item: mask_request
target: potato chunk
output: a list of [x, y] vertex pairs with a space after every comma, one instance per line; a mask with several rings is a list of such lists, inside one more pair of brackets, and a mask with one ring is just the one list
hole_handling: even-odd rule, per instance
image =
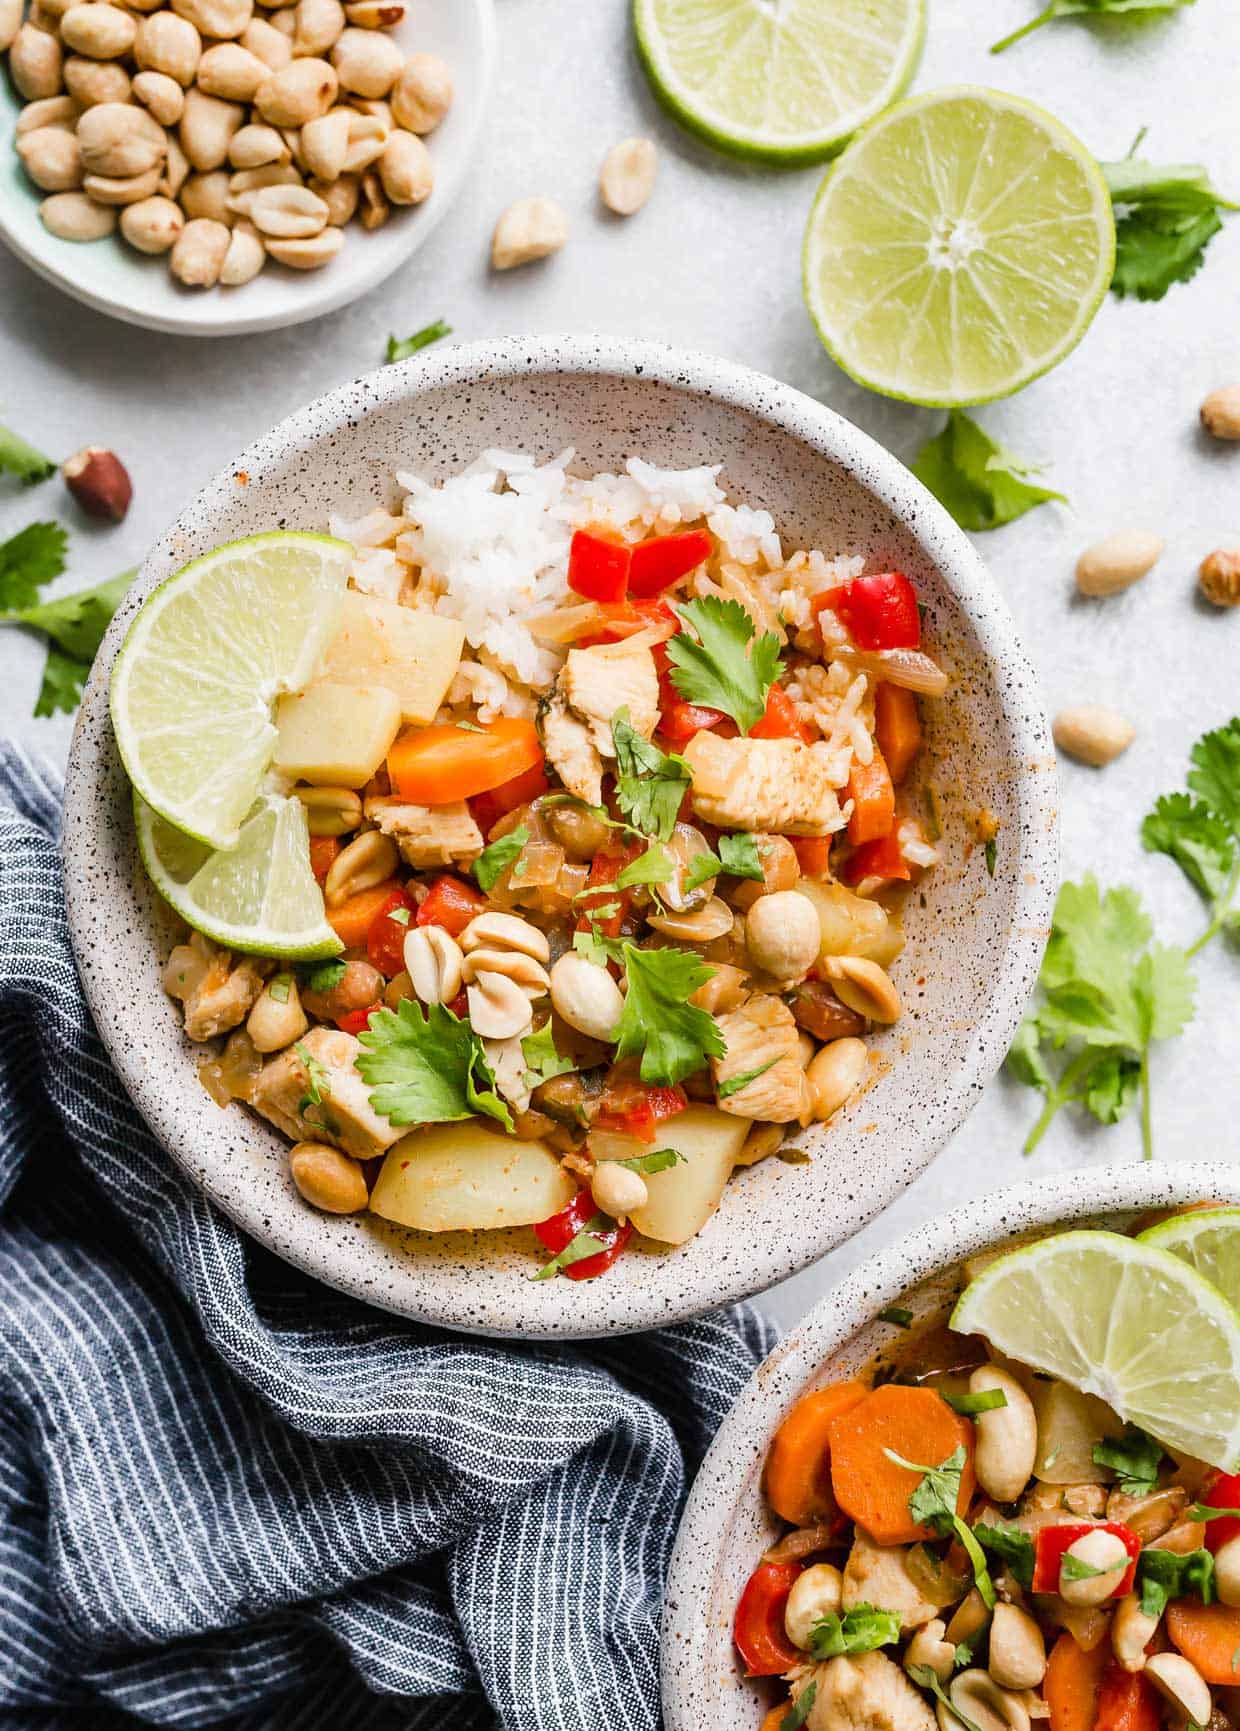
[[[658, 1144], [674, 1148], [685, 1157], [681, 1164], [647, 1176], [648, 1201], [630, 1216], [637, 1231], [650, 1238], [670, 1244], [683, 1243], [698, 1232], [718, 1207], [750, 1126], [747, 1122], [728, 1116], [705, 1104], [694, 1104], [661, 1125]], [[648, 1144], [634, 1143], [634, 1154], [650, 1152]]]
[[398, 698], [403, 722], [425, 725], [434, 720], [459, 665], [464, 642], [464, 625], [425, 609], [413, 609], [380, 597], [349, 590], [344, 594], [339, 628], [325, 651], [324, 677], [332, 682], [385, 688]]
[[311, 685], [304, 692], [280, 699], [276, 719], [279, 736], [273, 766], [282, 773], [315, 784], [360, 788], [368, 782], [384, 760], [401, 726], [401, 704], [394, 693], [381, 686], [346, 685], [323, 681]]
[[560, 1211], [576, 1195], [577, 1186], [556, 1157], [542, 1142], [515, 1140], [474, 1120], [432, 1126], [406, 1135], [389, 1151], [370, 1198], [371, 1211], [391, 1221], [423, 1231], [488, 1230], [536, 1223]]

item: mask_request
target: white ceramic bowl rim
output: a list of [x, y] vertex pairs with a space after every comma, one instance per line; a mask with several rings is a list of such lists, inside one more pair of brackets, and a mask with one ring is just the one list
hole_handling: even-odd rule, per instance
[[[1019, 793], [1019, 815], [1004, 859], [1012, 912], [1003, 944], [991, 957], [992, 987], [962, 1060], [936, 1094], [934, 1122], [911, 1132], [901, 1150], [905, 1174], [922, 1170], [963, 1120], [1009, 1048], [1040, 961], [1058, 882], [1057, 787], [1044, 715], [1029, 695], [1037, 686], [1002, 596], [970, 542], [948, 514], [890, 453], [820, 402], [737, 364], [660, 344], [593, 335], [516, 337], [434, 350], [350, 382], [294, 414], [247, 448], [202, 490], [192, 507], [198, 520], [234, 505], [238, 471], [261, 473], [314, 451], [331, 431], [408, 394], [541, 374], [643, 378], [735, 409], [789, 435], [826, 463], [856, 475], [864, 489], [911, 531], [957, 597], [983, 657], [992, 666]], [[894, 1194], [890, 1172], [877, 1165], [848, 1173], [848, 1194], [804, 1219], [796, 1235], [756, 1232], [735, 1257], [623, 1291], [603, 1279], [584, 1288], [560, 1281], [533, 1287], [518, 1279], [509, 1301], [428, 1280], [390, 1306], [428, 1321], [474, 1332], [580, 1338], [673, 1323], [758, 1291], [814, 1261], [885, 1206]], [[119, 1071], [160, 1140], [238, 1224], [264, 1243], [274, 1236], [264, 1201], [220, 1184], [178, 1148], [177, 1112], [151, 1088], [127, 1036], [126, 1016], [133, 1012], [83, 970], [90, 1006]], [[83, 704], [76, 738], [106, 725], [107, 681], [112, 661], [141, 598], [186, 556], [175, 524], [154, 550], [108, 632]], [[331, 1237], [292, 1231], [285, 1221], [278, 1252], [314, 1276], [371, 1302], [388, 1302], [372, 1271], [340, 1257]], [[65, 827], [69, 885], [96, 869], [90, 823]], [[89, 810], [98, 775], [70, 759], [68, 808]]]
[[[669, 1569], [662, 1646], [662, 1674], [666, 1731], [699, 1731], [705, 1704], [698, 1693], [711, 1664], [714, 1567], [739, 1501], [781, 1418], [823, 1367], [878, 1312], [939, 1271], [1017, 1234], [1116, 1212], [1173, 1206], [1209, 1197], [1240, 1199], [1240, 1171], [1232, 1164], [1192, 1162], [1158, 1168], [1140, 1164], [1072, 1171], [1024, 1182], [956, 1208], [869, 1258], [831, 1289], [755, 1371], [715, 1436], [690, 1492]], [[712, 1731], [741, 1731], [740, 1720], [712, 1726]]]

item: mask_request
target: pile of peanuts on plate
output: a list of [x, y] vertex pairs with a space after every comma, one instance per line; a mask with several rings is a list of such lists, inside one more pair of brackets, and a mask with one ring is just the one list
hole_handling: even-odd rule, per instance
[[447, 114], [454, 90], [445, 61], [430, 53], [405, 54], [388, 33], [404, 16], [404, 0], [152, 0], [35, 0], [23, 20], [23, 0], [0, 0], [0, 52], [7, 50], [10, 76], [24, 103], [14, 141], [27, 175], [47, 195], [39, 209], [45, 228], [67, 241], [93, 241], [119, 231], [132, 248], [149, 255], [167, 254], [173, 279], [189, 288], [238, 287], [259, 275], [269, 257], [301, 271], [325, 267], [345, 245], [345, 227], [356, 215], [368, 231], [386, 224], [394, 206], [420, 205], [433, 190], [433, 163], [424, 139]]

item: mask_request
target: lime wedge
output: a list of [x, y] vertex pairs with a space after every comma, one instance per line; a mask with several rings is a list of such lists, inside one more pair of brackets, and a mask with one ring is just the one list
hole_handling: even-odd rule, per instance
[[1220, 1290], [1231, 1303], [1240, 1309], [1240, 1207], [1219, 1207], [1186, 1213], [1162, 1222], [1139, 1235], [1138, 1240], [1179, 1257]]
[[912, 75], [920, 50], [924, 25], [923, 0], [634, 0], [634, 24], [639, 51], [657, 95], [678, 120], [716, 146], [747, 158], [790, 164], [822, 160], [897, 97]]
[[1098, 1397], [1166, 1445], [1231, 1472], [1240, 1467], [1240, 1315], [1221, 1293], [1185, 1262], [1152, 1245], [1111, 1232], [1086, 1230], [1059, 1233], [999, 1258], [966, 1288], [950, 1320], [955, 1331], [981, 1334], [1001, 1353]]
[[353, 551], [346, 543], [321, 535], [278, 531], [230, 543], [183, 567], [150, 595], [132, 623], [111, 675], [111, 716], [121, 756], [134, 788], [168, 822], [216, 849], [236, 845], [241, 823], [253, 806], [277, 739], [271, 709], [280, 692], [299, 689], [311, 678], [336, 621]]
[[242, 824], [235, 847], [216, 852], [168, 824], [136, 793], [134, 803], [137, 838], [143, 863], [155, 887], [188, 924], [227, 948], [288, 959], [310, 960], [333, 956], [343, 947], [326, 919], [322, 895], [311, 869], [306, 811], [299, 799], [265, 795]]
[[983, 402], [1012, 393], [1063, 359], [1082, 337], [1107, 291], [1114, 265], [1115, 231], [1108, 189], [1092, 156], [1057, 119], [1024, 99], [976, 86], [941, 89], [903, 102], [866, 127], [829, 171], [812, 208], [804, 242], [803, 279], [806, 302], [824, 346], [848, 375], [880, 393], [917, 403], [950, 407]]

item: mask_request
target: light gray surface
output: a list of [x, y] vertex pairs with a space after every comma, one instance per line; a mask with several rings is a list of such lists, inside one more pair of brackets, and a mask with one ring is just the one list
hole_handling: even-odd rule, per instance
[[[311, 397], [379, 363], [386, 338], [445, 315], [462, 339], [522, 331], [597, 330], [662, 338], [732, 356], [820, 397], [907, 458], [942, 417], [876, 399], [844, 379], [817, 346], [798, 287], [800, 232], [819, 171], [770, 174], [731, 164], [680, 133], [653, 104], [630, 49], [624, 0], [498, 0], [501, 46], [496, 97], [473, 182], [411, 269], [337, 316], [284, 333], [209, 343], [149, 335], [89, 313], [0, 256], [0, 416], [57, 455], [89, 441], [113, 445], [132, 470], [136, 501], [120, 530], [84, 529], [55, 481], [33, 494], [0, 493], [0, 535], [54, 512], [74, 529], [69, 589], [136, 563], [191, 493], [253, 437]], [[1012, 605], [1052, 707], [1092, 699], [1126, 708], [1140, 732], [1128, 755], [1103, 773], [1064, 767], [1064, 868], [1139, 885], [1165, 939], [1186, 942], [1201, 926], [1198, 906], [1173, 865], [1141, 853], [1138, 820], [1158, 792], [1181, 786], [1187, 751], [1197, 734], [1240, 710], [1240, 612], [1221, 616], [1195, 600], [1193, 574], [1204, 551], [1240, 537], [1240, 446], [1216, 447], [1197, 432], [1196, 405], [1209, 388], [1240, 376], [1235, 284], [1240, 273], [1240, 218], [1213, 243], [1203, 273], [1155, 306], [1108, 300], [1082, 346], [1057, 372], [979, 418], [1025, 458], [1045, 460], [1072, 507], [1046, 507], [978, 542]], [[962, 79], [994, 83], [1048, 104], [1102, 156], [1122, 156], [1140, 124], [1152, 125], [1144, 150], [1155, 160], [1203, 160], [1225, 190], [1240, 190], [1240, 135], [1234, 100], [1240, 14], [1223, 0], [1206, 0], [1163, 22], [1104, 31], [1063, 21], [994, 60], [985, 43], [1034, 13], [1033, 0], [931, 0], [927, 47], [916, 89]], [[1033, 1095], [999, 1080], [930, 1172], [853, 1243], [768, 1297], [767, 1306], [787, 1324], [864, 1255], [957, 1200], [1037, 1172], [1139, 1157], [1135, 1123], [1103, 1131], [1063, 1118], [1031, 1162], [1018, 1149], [1036, 1107]], [[1155, 1137], [1159, 1158], [1231, 1158], [1240, 1103], [1240, 960], [1217, 949], [1199, 963], [1199, 1014], [1191, 1030], [1155, 1059]], [[1071, 565], [1082, 544], [1125, 524], [1157, 529], [1169, 545], [1154, 574], [1126, 596], [1099, 604], [1073, 601]], [[569, 209], [573, 237], [559, 258], [495, 279], [485, 269], [490, 227], [508, 201], [531, 192], [557, 195]], [[7, 631], [0, 641], [0, 727], [57, 759], [68, 745], [68, 721], [31, 721], [43, 650]], [[661, 143], [661, 180], [650, 207], [626, 224], [597, 209], [597, 163], [613, 141], [638, 130]]]

